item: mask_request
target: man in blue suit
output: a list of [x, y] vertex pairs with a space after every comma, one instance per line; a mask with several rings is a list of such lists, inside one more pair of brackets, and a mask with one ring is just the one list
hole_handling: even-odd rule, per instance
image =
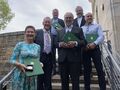
[[55, 56], [53, 52], [54, 50], [54, 38], [50, 31], [51, 29], [51, 19], [49, 17], [45, 17], [43, 21], [43, 27], [44, 25], [43, 29], [41, 29], [36, 32], [35, 43], [39, 44], [41, 48], [40, 59], [40, 60], [43, 64], [43, 66], [44, 74], [39, 76], [38, 77], [38, 89], [36, 90], [52, 90], [51, 80], [52, 74], [53, 63], [55, 63], [55, 61], [54, 56]]

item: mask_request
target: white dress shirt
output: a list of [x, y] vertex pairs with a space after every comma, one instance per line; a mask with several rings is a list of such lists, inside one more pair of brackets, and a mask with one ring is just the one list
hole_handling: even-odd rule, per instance
[[77, 19], [77, 20], [79, 27], [81, 26], [82, 16], [78, 18]]
[[71, 32], [73, 25], [69, 26], [71, 27], [67, 27], [66, 25], [65, 29], [66, 33], [69, 32]]

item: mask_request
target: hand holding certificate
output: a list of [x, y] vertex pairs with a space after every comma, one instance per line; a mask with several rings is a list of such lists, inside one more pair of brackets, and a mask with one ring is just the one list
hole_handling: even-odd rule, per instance
[[64, 43], [65, 42], [76, 41], [80, 40], [73, 34], [74, 33], [69, 32], [65, 34], [63, 38]]
[[86, 39], [88, 43], [94, 42], [97, 38], [99, 36], [96, 34], [86, 34]]
[[57, 22], [55, 22], [51, 25], [57, 30], [62, 30], [64, 28]]
[[44, 74], [42, 67], [42, 65], [41, 65], [39, 60], [37, 59], [33, 59], [29, 58], [24, 60], [24, 64], [25, 64], [27, 68], [26, 69], [26, 76], [33, 76], [37, 75]]

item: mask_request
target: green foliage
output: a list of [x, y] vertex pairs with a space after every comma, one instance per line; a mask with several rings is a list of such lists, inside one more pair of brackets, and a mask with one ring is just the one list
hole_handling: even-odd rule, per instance
[[12, 12], [11, 14], [11, 10], [9, 6], [7, 1], [5, 0], [0, 0], [0, 30], [3, 30], [14, 16], [14, 14]]

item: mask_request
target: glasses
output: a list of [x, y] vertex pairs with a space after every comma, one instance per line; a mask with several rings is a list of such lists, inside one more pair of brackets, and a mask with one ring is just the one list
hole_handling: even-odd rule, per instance
[[88, 17], [92, 17], [92, 15], [87, 15], [89, 16], [85, 16]]
[[72, 17], [65, 17], [65, 19], [72, 19]]

